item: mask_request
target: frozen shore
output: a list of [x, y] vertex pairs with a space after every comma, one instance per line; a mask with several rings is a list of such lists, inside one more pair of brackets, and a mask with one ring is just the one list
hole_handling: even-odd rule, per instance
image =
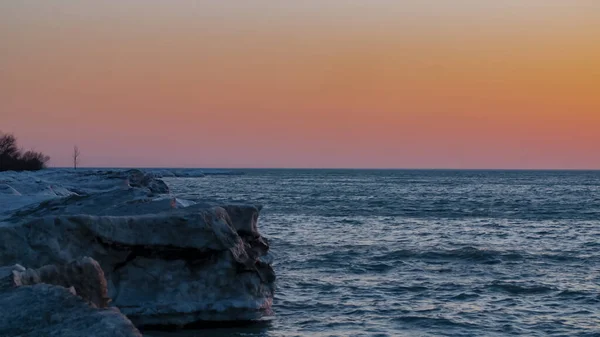
[[[30, 268], [40, 268], [45, 265], [65, 266], [84, 257], [95, 259], [103, 271], [111, 306], [116, 307], [137, 326], [183, 326], [204, 321], [255, 320], [271, 314], [275, 275], [271, 267], [268, 241], [259, 234], [257, 227], [260, 205], [221, 205], [206, 201], [182, 200], [171, 194], [167, 185], [153, 174], [137, 170], [49, 170], [31, 173], [0, 172], [0, 266], [13, 266], [17, 264]], [[59, 285], [69, 288], [68, 281]]]

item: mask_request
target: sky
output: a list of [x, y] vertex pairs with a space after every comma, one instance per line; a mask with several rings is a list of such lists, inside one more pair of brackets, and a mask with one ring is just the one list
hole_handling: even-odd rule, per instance
[[600, 0], [515, 0], [493, 1], [469, 0], [410, 0], [200, 1], [134, 0], [112, 1], [65, 0], [43, 1], [0, 1], [0, 131], [14, 133], [22, 146], [51, 155], [50, 166], [69, 166], [74, 144], [81, 150], [81, 166], [104, 167], [437, 168], [600, 169]]

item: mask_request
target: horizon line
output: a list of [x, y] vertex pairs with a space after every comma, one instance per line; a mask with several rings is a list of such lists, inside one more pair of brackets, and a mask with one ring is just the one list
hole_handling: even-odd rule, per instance
[[[506, 171], [600, 171], [600, 168], [442, 168], [426, 168], [428, 167], [417, 168], [397, 167], [399, 168], [389, 167], [374, 168], [366, 167], [173, 167], [159, 166], [155, 167], [129, 166], [80, 166], [76, 169], [187, 169], [191, 170], [195, 169], [218, 170], [375, 170], [420, 171]], [[51, 166], [46, 169], [74, 169], [73, 167], [67, 166]]]

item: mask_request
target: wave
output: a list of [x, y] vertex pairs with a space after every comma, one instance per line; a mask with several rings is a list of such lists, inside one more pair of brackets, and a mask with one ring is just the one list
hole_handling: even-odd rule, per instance
[[453, 297], [452, 298], [452, 299], [461, 301], [464, 300], [468, 300], [478, 298], [480, 297], [480, 295], [473, 293], [461, 293]]
[[496, 264], [511, 261], [520, 261], [525, 259], [525, 255], [521, 253], [512, 251], [501, 251], [481, 249], [470, 247], [466, 247], [458, 249], [442, 250], [425, 250], [403, 249], [382, 253], [380, 248], [369, 246], [358, 246], [345, 245], [337, 247], [330, 247], [325, 251], [319, 254], [315, 252], [308, 259], [299, 262], [304, 266], [322, 268], [346, 268], [353, 273], [357, 274], [380, 273], [385, 273], [397, 268], [407, 260], [442, 261], [460, 261], [484, 264]]
[[396, 250], [377, 257], [386, 260], [418, 259], [427, 260], [458, 260], [490, 264], [509, 262], [522, 261], [530, 259], [537, 259], [564, 262], [567, 261], [580, 260], [575, 254], [570, 252], [533, 254], [525, 251], [516, 251], [508, 250], [504, 251], [488, 249], [483, 249], [469, 246], [457, 249], [435, 250], [427, 250], [423, 251], [406, 249]]
[[513, 261], [524, 259], [524, 255], [520, 253], [511, 251], [500, 251], [484, 249], [481, 249], [469, 246], [457, 249], [421, 251], [413, 250], [405, 250], [407, 249], [393, 251], [382, 256], [383, 259], [394, 259], [417, 258], [429, 260], [460, 260], [484, 262], [490, 262]]
[[494, 281], [485, 286], [486, 288], [494, 291], [500, 291], [509, 293], [515, 295], [542, 294], [559, 290], [555, 287], [547, 285], [535, 283], [518, 282], [510, 281]]
[[431, 289], [430, 288], [423, 286], [415, 286], [417, 285], [409, 286], [400, 285], [392, 288], [392, 291], [395, 292], [402, 293], [400, 292], [421, 293]]
[[596, 305], [600, 302], [600, 295], [594, 291], [578, 290], [568, 289], [560, 292], [556, 295], [562, 300], [576, 301], [580, 303], [586, 303]]
[[215, 169], [146, 169], [145, 171], [153, 174], [157, 177], [162, 178], [176, 177], [185, 178], [195, 178], [208, 176], [221, 175], [233, 176], [236, 175], [243, 175], [244, 172], [235, 170]]
[[[345, 268], [353, 274], [367, 274], [371, 273], [380, 274], [390, 272], [412, 261], [421, 261], [434, 264], [461, 263], [467, 263], [485, 265], [489, 265], [522, 263], [530, 261], [545, 261], [549, 263], [569, 261], [577, 258], [566, 253], [553, 255], [543, 254], [534, 254], [524, 251], [483, 249], [470, 246], [456, 249], [433, 249], [429, 250], [411, 249], [399, 249], [388, 252], [386, 247], [357, 245], [342, 245], [338, 246], [320, 246], [317, 252], [313, 250], [312, 255], [298, 262], [304, 267], [321, 269], [334, 268]], [[294, 245], [290, 243], [282, 245], [288, 248], [292, 246], [308, 249], [305, 245]], [[451, 272], [452, 269], [444, 268], [437, 272]]]
[[412, 324], [428, 328], [433, 326], [440, 327], [473, 327], [473, 324], [456, 321], [450, 318], [438, 317], [418, 316], [414, 315], [397, 316], [393, 320], [397, 322]]

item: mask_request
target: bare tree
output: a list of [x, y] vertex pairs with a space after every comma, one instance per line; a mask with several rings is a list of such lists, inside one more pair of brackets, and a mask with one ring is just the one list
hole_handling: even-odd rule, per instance
[[78, 163], [79, 165], [79, 160], [80, 152], [78, 148], [79, 147], [75, 145], [73, 151], [73, 156], [72, 154], [73, 160], [74, 169], [77, 169]]

